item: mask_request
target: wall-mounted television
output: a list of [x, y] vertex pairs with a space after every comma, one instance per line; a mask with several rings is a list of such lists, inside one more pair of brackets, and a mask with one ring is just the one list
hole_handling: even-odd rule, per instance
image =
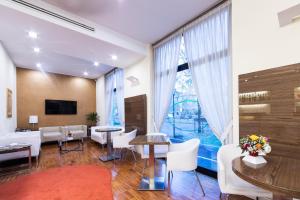
[[77, 114], [77, 101], [56, 100], [51, 100], [47, 99], [45, 101], [45, 114], [48, 115], [73, 115]]

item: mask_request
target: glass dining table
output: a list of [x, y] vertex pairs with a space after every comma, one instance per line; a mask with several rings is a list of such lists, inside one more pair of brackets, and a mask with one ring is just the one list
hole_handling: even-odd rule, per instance
[[160, 135], [140, 135], [135, 138], [128, 143], [131, 145], [148, 145], [149, 147], [149, 177], [142, 177], [138, 191], [139, 190], [164, 190], [165, 188], [165, 177], [163, 176], [157, 177], [159, 176], [155, 176], [155, 165], [154, 146], [157, 145], [169, 145], [170, 143], [168, 138], [164, 136]]
[[[121, 131], [122, 129], [123, 128], [115, 127], [105, 127], [94, 130], [97, 132], [104, 132], [106, 133], [107, 141], [107, 150], [106, 155], [100, 155], [99, 159], [104, 162], [110, 161], [115, 159], [116, 157], [117, 156], [113, 154], [113, 151], [111, 133], [114, 132]], [[117, 158], [119, 158], [118, 156]]]

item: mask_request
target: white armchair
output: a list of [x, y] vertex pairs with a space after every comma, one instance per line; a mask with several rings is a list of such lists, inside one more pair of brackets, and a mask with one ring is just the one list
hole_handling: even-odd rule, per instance
[[131, 151], [135, 161], [136, 161], [136, 159], [135, 155], [133, 151], [134, 147], [134, 145], [129, 145], [129, 142], [135, 138], [136, 137], [137, 129], [136, 129], [132, 131], [131, 132], [120, 135], [115, 136], [113, 137], [113, 141], [114, 155], [116, 154], [116, 150], [119, 149], [120, 149], [120, 152], [122, 158], [122, 149], [129, 149]]
[[169, 152], [167, 154], [167, 161], [168, 183], [168, 195], [170, 192], [170, 173], [173, 171], [193, 171], [196, 177], [202, 191], [203, 195], [204, 196], [205, 196], [205, 192], [204, 191], [201, 183], [196, 171], [195, 170], [197, 167], [197, 159], [198, 149], [200, 144], [200, 140], [195, 138], [187, 141], [183, 143], [173, 144], [171, 144], [169, 148]]
[[[104, 146], [107, 142], [107, 136], [106, 132], [96, 132], [96, 129], [107, 128], [112, 127], [114, 126], [93, 126], [95, 127], [91, 127], [91, 139], [96, 142], [100, 143], [102, 146], [103, 148]], [[112, 132], [111, 135], [112, 139], [115, 135], [119, 135], [123, 133], [124, 133], [125, 129], [124, 130], [123, 126], [121, 131]]]
[[220, 196], [221, 199], [222, 194], [229, 194], [242, 195], [252, 197], [263, 197], [272, 198], [272, 193], [270, 192], [257, 187], [243, 180], [236, 175], [232, 170], [232, 160], [238, 157], [242, 156], [242, 151], [237, 145], [229, 144], [230, 145], [225, 145], [220, 148], [217, 154], [218, 174], [218, 181], [220, 188], [221, 193]]

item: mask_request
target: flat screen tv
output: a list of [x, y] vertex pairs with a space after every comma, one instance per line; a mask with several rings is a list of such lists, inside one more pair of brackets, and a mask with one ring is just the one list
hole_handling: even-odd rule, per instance
[[57, 100], [50, 100], [46, 99], [45, 102], [45, 114], [48, 115], [70, 115], [77, 114], [77, 101], [73, 101]]

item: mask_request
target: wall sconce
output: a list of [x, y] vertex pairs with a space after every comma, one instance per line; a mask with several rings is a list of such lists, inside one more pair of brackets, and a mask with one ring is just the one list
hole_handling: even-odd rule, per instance
[[296, 5], [291, 7], [278, 13], [278, 18], [280, 26], [281, 27], [300, 20], [300, 4], [298, 4]]
[[140, 84], [139, 79], [133, 76], [130, 76], [126, 78], [131, 84], [132, 88], [134, 86], [136, 86]]

